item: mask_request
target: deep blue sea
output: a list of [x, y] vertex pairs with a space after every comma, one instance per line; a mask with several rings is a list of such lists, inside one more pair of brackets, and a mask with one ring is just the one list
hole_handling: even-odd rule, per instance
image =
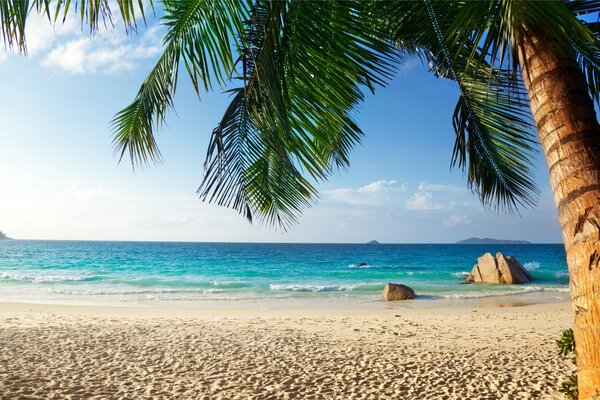
[[[564, 248], [559, 244], [513, 245], [395, 244], [366, 245], [362, 244], [181, 243], [165, 242], [36, 241], [0, 240], [0, 300], [44, 302], [154, 304], [176, 301], [180, 304], [203, 302], [226, 304], [257, 303], [301, 304], [315, 300], [336, 301], [367, 304], [377, 302], [386, 282], [396, 282], [411, 286], [422, 300], [441, 299], [456, 302], [466, 299], [524, 295], [547, 299], [566, 299], [569, 284]], [[532, 274], [534, 282], [523, 285], [460, 285], [482, 253], [498, 251], [516, 257]]]

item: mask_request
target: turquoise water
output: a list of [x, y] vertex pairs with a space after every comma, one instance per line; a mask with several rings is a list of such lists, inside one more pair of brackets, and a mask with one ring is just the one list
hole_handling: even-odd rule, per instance
[[[352, 244], [294, 244], [123, 242], [63, 241], [0, 241], [0, 300], [28, 301], [115, 302], [128, 304], [179, 301], [205, 301], [226, 303], [288, 301], [322, 299], [368, 303], [377, 301], [385, 283], [390, 282], [404, 283], [414, 288], [421, 299], [445, 299], [456, 302], [464, 299], [521, 294], [538, 295], [553, 298], [565, 298], [569, 283], [563, 245], [518, 245], [386, 244], [378, 245]], [[515, 256], [531, 273], [535, 281], [525, 285], [460, 285], [479, 257], [482, 253], [498, 251]]]

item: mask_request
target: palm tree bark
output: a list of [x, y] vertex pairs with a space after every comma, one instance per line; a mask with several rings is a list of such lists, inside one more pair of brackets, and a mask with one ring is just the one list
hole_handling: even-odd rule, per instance
[[530, 99], [531, 108], [549, 170], [550, 181], [560, 221], [570, 275], [570, 289], [574, 314], [574, 328], [580, 400], [600, 399], [600, 128], [586, 82], [572, 54], [565, 49], [569, 47], [548, 37], [530, 32], [521, 39], [518, 47], [520, 63]]

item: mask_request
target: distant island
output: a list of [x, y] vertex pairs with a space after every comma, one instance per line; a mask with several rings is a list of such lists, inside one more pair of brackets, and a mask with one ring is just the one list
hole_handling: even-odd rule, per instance
[[10, 240], [11, 238], [7, 236], [6, 235], [6, 234], [1, 231], [0, 232], [0, 240]]
[[531, 242], [523, 240], [504, 240], [500, 239], [484, 238], [473, 237], [467, 239], [456, 242], [456, 244], [531, 244]]
[[367, 244], [379, 244], [381, 243], [376, 240], [372, 240], [366, 243]]

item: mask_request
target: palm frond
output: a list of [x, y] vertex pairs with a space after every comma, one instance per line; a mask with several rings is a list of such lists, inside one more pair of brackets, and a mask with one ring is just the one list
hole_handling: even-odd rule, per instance
[[591, 14], [595, 14], [597, 15], [600, 11], [600, 1], [596, 0], [566, 0], [565, 4], [568, 10], [577, 16], [583, 16]]
[[117, 114], [111, 122], [114, 134], [113, 145], [120, 162], [127, 153], [134, 168], [144, 166], [151, 162], [160, 162], [162, 158], [155, 139], [155, 132], [164, 122], [168, 111], [173, 108], [173, 98], [176, 90], [179, 66], [182, 59], [198, 91], [200, 81], [204, 82], [205, 87], [211, 87], [211, 74], [215, 75], [219, 81], [223, 81], [223, 71], [233, 66], [232, 40], [246, 15], [244, 3], [240, 1], [220, 0], [209, 1], [199, 0], [164, 1], [165, 9], [163, 23], [168, 29], [164, 42], [164, 50], [158, 61], [140, 88], [133, 102]]
[[484, 206], [497, 210], [515, 211], [520, 206], [534, 206], [539, 195], [539, 191], [532, 179], [531, 161], [535, 152], [535, 129], [528, 106], [528, 101], [522, 83], [517, 90], [512, 81], [512, 74], [508, 71], [499, 71], [495, 79], [489, 79], [487, 72], [476, 74], [474, 69], [467, 74], [463, 74], [459, 80], [462, 90], [453, 118], [453, 125], [456, 135], [451, 165], [456, 165], [466, 171], [469, 187], [478, 194]]
[[244, 85], [234, 91], [235, 95], [222, 121], [213, 132], [207, 156], [205, 177], [199, 189], [202, 199], [235, 208], [248, 218], [286, 229], [296, 221], [302, 210], [311, 205], [318, 194], [308, 179], [315, 181], [325, 179], [337, 168], [347, 166], [350, 152], [362, 134], [352, 117], [353, 111], [363, 97], [362, 88], [386, 83], [391, 77], [393, 65], [397, 61], [391, 48], [374, 34], [374, 25], [367, 18], [367, 3], [324, 1], [261, 2], [257, 5], [240, 41], [242, 46], [239, 50], [243, 73], [237, 77]]
[[15, 45], [19, 51], [26, 52], [25, 35], [25, 27], [27, 15], [28, 14], [29, 2], [21, 0], [7, 0], [0, 2], [0, 21], [3, 39], [5, 47], [13, 48]]
[[177, 79], [180, 54], [178, 42], [173, 42], [168, 45], [152, 70], [142, 85], [134, 101], [115, 116], [111, 122], [114, 134], [113, 139], [113, 146], [120, 162], [127, 152], [133, 167], [142, 167], [151, 162], [161, 162], [162, 158], [154, 136], [154, 130], [164, 122], [167, 111], [173, 107], [173, 97]]
[[[70, 0], [57, 0], [50, 16], [55, 22], [59, 20], [65, 21], [71, 9], [77, 14], [82, 26], [87, 26], [91, 34], [97, 31], [101, 22], [105, 27], [113, 25], [113, 12], [111, 8], [111, 3], [114, 5], [110, 0], [82, 0], [74, 3]], [[122, 22], [126, 30], [138, 27], [136, 14], [139, 12], [144, 22], [146, 21], [146, 15], [143, 0], [116, 0], [117, 5]], [[52, 0], [34, 0], [38, 9], [49, 13]], [[153, 0], [150, 0], [149, 7], [154, 10]]]
[[524, 40], [528, 40], [531, 32], [538, 36], [561, 43], [557, 47], [562, 49], [566, 56], [575, 58], [582, 73], [586, 78], [590, 94], [596, 101], [600, 101], [600, 43], [597, 24], [600, 11], [600, 1], [544, 1], [489, 0], [468, 2], [455, 7], [455, 14], [446, 35], [446, 45], [456, 49], [471, 42], [472, 55], [471, 59], [476, 67], [488, 64], [496, 68], [509, 68], [515, 81], [521, 67], [526, 74], [529, 67], [524, 59], [520, 66], [516, 50]]
[[[520, 206], [534, 206], [540, 193], [532, 179], [531, 166], [535, 140], [535, 129], [529, 109], [527, 94], [522, 81], [513, 47], [507, 38], [513, 37], [517, 22], [510, 19], [511, 4], [499, 2], [466, 3], [464, 9], [459, 8], [446, 32], [442, 33], [438, 25], [438, 35], [444, 37], [437, 59], [459, 85], [461, 95], [454, 113], [453, 124], [457, 137], [454, 148], [452, 163], [468, 170], [467, 177], [470, 188], [478, 194], [484, 206], [497, 210], [514, 211]], [[432, 12], [433, 23], [437, 24], [436, 17]], [[486, 29], [472, 29], [482, 25]]]
[[212, 82], [214, 78], [220, 86], [225, 85], [234, 64], [234, 48], [236, 44], [236, 39], [243, 30], [243, 23], [247, 20], [251, 6], [250, 0], [164, 0], [165, 12], [162, 22], [168, 29], [165, 39], [165, 43], [178, 43], [185, 66], [196, 90], [199, 95], [201, 83], [205, 90], [212, 90]]
[[257, 217], [260, 222], [285, 228], [296, 222], [296, 215], [300, 209], [309, 206], [316, 192], [312, 185], [304, 178], [293, 163], [286, 149], [285, 139], [290, 132], [286, 88], [282, 68], [283, 45], [281, 33], [287, 9], [285, 2], [259, 2], [254, 9], [245, 31], [240, 40], [241, 44], [239, 50], [243, 73], [236, 78], [244, 82], [244, 86], [234, 90], [235, 95], [222, 120], [213, 132], [207, 155], [205, 176], [198, 192], [201, 199], [221, 205], [235, 208], [251, 222]]
[[539, 194], [531, 175], [531, 160], [533, 156], [535, 139], [533, 126], [526, 95], [518, 68], [518, 61], [508, 39], [514, 26], [505, 19], [511, 1], [499, 2], [489, 1], [469, 2], [437, 1], [426, 0], [422, 2], [388, 2], [391, 36], [401, 46], [407, 46], [418, 51], [437, 76], [455, 81], [460, 89], [460, 97], [452, 120], [456, 136], [451, 164], [465, 170], [469, 187], [478, 194], [481, 201], [486, 207], [497, 210], [514, 211], [520, 206], [533, 206]]

